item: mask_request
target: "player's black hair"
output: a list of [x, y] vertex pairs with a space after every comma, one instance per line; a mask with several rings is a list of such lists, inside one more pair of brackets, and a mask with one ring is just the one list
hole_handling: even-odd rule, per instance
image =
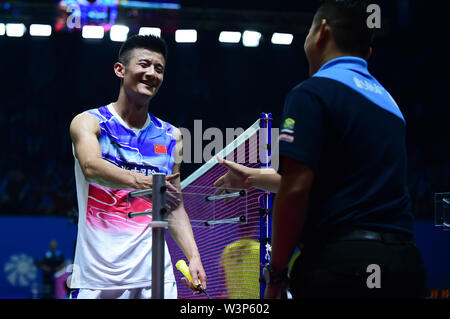
[[133, 35], [126, 40], [121, 47], [119, 51], [118, 61], [127, 66], [131, 59], [131, 53], [133, 49], [140, 48], [160, 53], [164, 58], [167, 62], [167, 56], [168, 50], [167, 45], [163, 38], [153, 35]]
[[367, 54], [374, 38], [374, 29], [369, 28], [367, 24], [367, 19], [370, 13], [367, 13], [368, 1], [356, 0], [323, 0], [314, 17], [313, 26], [317, 27], [320, 26], [322, 19], [326, 19], [327, 23], [330, 27], [334, 38], [339, 49], [344, 52], [364, 56]]

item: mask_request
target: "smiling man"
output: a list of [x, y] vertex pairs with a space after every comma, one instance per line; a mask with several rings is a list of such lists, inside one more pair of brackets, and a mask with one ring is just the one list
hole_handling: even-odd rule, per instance
[[[143, 211], [151, 209], [151, 203], [142, 199], [127, 201], [129, 190], [152, 188], [152, 173], [166, 173], [166, 185], [171, 192], [180, 190], [180, 161], [182, 150], [181, 134], [179, 129], [149, 113], [149, 103], [158, 91], [163, 81], [167, 55], [167, 45], [160, 37], [135, 35], [129, 38], [120, 49], [118, 62], [114, 63], [114, 70], [121, 83], [118, 101], [78, 114], [71, 123], [70, 131], [74, 149], [79, 218], [76, 252], [71, 284], [71, 298], [89, 299], [93, 298], [122, 299], [151, 297], [152, 230], [149, 226], [151, 216], [141, 216], [129, 219], [127, 211]], [[184, 205], [180, 204], [169, 214], [169, 230], [189, 261], [189, 267], [194, 283], [200, 281], [206, 290], [206, 277]], [[170, 257], [166, 244], [165, 251], [165, 298], [177, 298], [177, 291]], [[190, 282], [184, 281], [190, 288], [199, 293]]]

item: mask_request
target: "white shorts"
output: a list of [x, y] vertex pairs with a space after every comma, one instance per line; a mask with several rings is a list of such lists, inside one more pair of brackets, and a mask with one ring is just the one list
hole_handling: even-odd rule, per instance
[[[87, 289], [83, 288], [72, 290], [70, 293], [70, 299], [151, 299], [152, 295], [152, 291], [151, 287], [140, 287], [142, 288], [120, 289], [103, 289], [99, 290]], [[177, 287], [175, 282], [168, 282], [164, 284], [164, 299], [177, 299]]]

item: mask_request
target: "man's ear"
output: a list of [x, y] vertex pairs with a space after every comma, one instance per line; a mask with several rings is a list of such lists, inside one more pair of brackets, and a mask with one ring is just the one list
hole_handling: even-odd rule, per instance
[[121, 63], [120, 62], [116, 62], [114, 65], [114, 71], [116, 75], [117, 76], [122, 79], [124, 78], [125, 68], [125, 66]]
[[326, 19], [322, 19], [320, 26], [319, 25], [318, 30], [316, 33], [316, 37], [315, 41], [317, 46], [322, 46], [326, 39], [328, 35], [328, 31], [329, 33], [331, 30], [328, 25]]

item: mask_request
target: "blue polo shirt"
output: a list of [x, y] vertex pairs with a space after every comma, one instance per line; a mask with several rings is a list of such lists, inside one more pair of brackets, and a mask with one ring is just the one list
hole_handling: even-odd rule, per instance
[[340, 57], [332, 60], [323, 65], [316, 74], [292, 89], [286, 98], [280, 130], [280, 156], [294, 159], [310, 167], [315, 172], [315, 179], [312, 186], [307, 218], [302, 234], [302, 240], [307, 240], [309, 236], [322, 232], [330, 231], [342, 226], [368, 227], [383, 230], [396, 230], [413, 234], [413, 219], [407, 187], [407, 167], [405, 137], [406, 128], [403, 116], [393, 98], [369, 72], [365, 60], [355, 57]]

